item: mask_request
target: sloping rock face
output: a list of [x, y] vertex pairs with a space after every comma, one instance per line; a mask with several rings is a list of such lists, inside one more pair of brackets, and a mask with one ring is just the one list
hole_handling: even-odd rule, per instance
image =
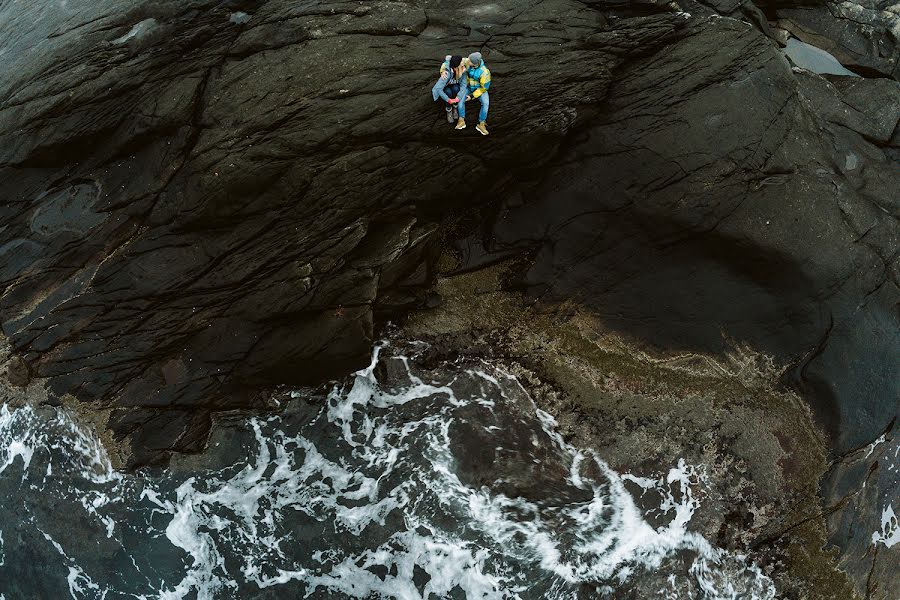
[[[254, 405], [248, 385], [320, 380], [363, 366], [372, 342], [373, 312], [415, 305], [428, 278], [428, 257], [436, 220], [460, 207], [484, 201], [511, 165], [545, 161], [578, 118], [582, 106], [591, 111], [604, 95], [612, 68], [630, 52], [661, 45], [686, 23], [674, 14], [606, 26], [604, 13], [581, 3], [463, 5], [437, 2], [183, 2], [79, 3], [57, 6], [5, 4], [3, 18], [18, 33], [3, 43], [12, 63], [3, 73], [0, 118], [3, 244], [0, 248], [3, 330], [14, 348], [16, 377], [46, 379], [55, 398], [67, 395], [116, 407], [109, 424], [119, 437], [131, 435], [134, 465], [152, 459], [161, 451], [192, 451], [203, 445], [211, 411]], [[448, 49], [476, 48], [490, 39], [496, 50], [492, 58], [505, 82], [495, 109], [496, 135], [473, 148], [471, 136], [452, 136], [426, 96], [439, 64]], [[499, 99], [528, 99], [534, 110], [520, 120], [521, 104]], [[607, 43], [582, 41], [598, 31]]]
[[[98, 0], [90, 2], [2, 4], [0, 95], [0, 302], [6, 379], [16, 384], [45, 383], [51, 403], [72, 399], [112, 410], [107, 427], [130, 448], [131, 466], [202, 448], [215, 411], [262, 406], [261, 386], [321, 381], [365, 364], [377, 323], [432, 301], [427, 289], [438, 250], [454, 237], [470, 235], [472, 208], [489, 215], [482, 231], [464, 241], [469, 269], [499, 258], [528, 256], [517, 286], [544, 302], [578, 301], [617, 329], [659, 347], [721, 350], [732, 337], [794, 365], [788, 381], [806, 394], [833, 443], [835, 463], [822, 491], [838, 544], [859, 591], [884, 596], [896, 583], [887, 546], [864, 543], [897, 493], [897, 478], [870, 476], [890, 454], [857, 452], [881, 436], [895, 439], [900, 386], [898, 340], [900, 90], [896, 81], [896, 10], [880, 5], [755, 6], [747, 3], [612, 2], [565, 0], [480, 2], [427, 0], [359, 2]], [[427, 93], [444, 54], [482, 49], [495, 76], [488, 138], [450, 129]], [[868, 79], [826, 78], [793, 69], [775, 45], [765, 15], [804, 41], [819, 45]], [[863, 9], [871, 23], [842, 17], [839, 31], [823, 23]]]

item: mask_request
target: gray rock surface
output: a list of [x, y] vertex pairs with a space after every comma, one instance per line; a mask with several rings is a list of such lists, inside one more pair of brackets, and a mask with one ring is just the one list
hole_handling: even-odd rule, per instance
[[[784, 378], [807, 397], [830, 442], [834, 461], [891, 432], [897, 417], [900, 386], [895, 360], [900, 348], [898, 274], [900, 169], [891, 148], [900, 115], [900, 84], [891, 80], [820, 76], [792, 69], [782, 55], [748, 24], [715, 18], [662, 53], [624, 64], [617, 72], [601, 114], [553, 161], [508, 199], [491, 221], [486, 250], [471, 251], [472, 239], [462, 243], [463, 270], [524, 251], [533, 257], [509, 289], [521, 288], [546, 306], [573, 301], [589, 307], [609, 326], [664, 351], [694, 349], [723, 353], [736, 341], [747, 343], [791, 367]], [[851, 502], [868, 479], [837, 463], [828, 475], [822, 501], [831, 515], [832, 538], [859, 594], [886, 599], [898, 583], [881, 561], [897, 552], [873, 543], [871, 534], [881, 528], [882, 511], [899, 497], [896, 477], [869, 478], [865, 494]]]
[[[498, 217], [491, 250], [506, 256], [511, 248], [532, 247], [537, 256], [522, 283], [542, 298], [578, 298], [622, 328], [662, 346], [687, 343], [721, 350], [724, 332], [784, 359], [797, 358], [801, 382], [820, 390], [822, 417], [830, 423], [840, 453], [876, 437], [896, 413], [900, 389], [891, 357], [897, 346], [896, 328], [898, 217], [897, 195], [900, 173], [881, 147], [900, 119], [900, 86], [888, 80], [835, 79], [833, 83], [818, 76], [792, 72], [785, 59], [748, 25], [717, 19], [664, 54], [631, 64], [619, 71], [605, 103], [606, 112], [530, 184], [526, 202], [514, 197]], [[851, 347], [872, 357], [832, 378], [840, 356], [853, 355]], [[699, 63], [701, 48], [718, 43], [721, 51]]]
[[[828, 437], [835, 466], [823, 484], [823, 503], [833, 509], [832, 538], [861, 595], [872, 590], [870, 573], [881, 583], [873, 599], [894, 589], [888, 551], [847, 531], [846, 523], [880, 520], [885, 499], [897, 498], [897, 478], [868, 479], [867, 493], [847, 497], [861, 482], [854, 453], [890, 430], [898, 411], [900, 197], [896, 10], [885, 4], [830, 3], [806, 6], [557, 0], [480, 2], [431, 0], [297, 2], [284, 0], [74, 1], [63, 3], [2, 3], [0, 95], [0, 320], [4, 339], [0, 371], [15, 386], [46, 385], [51, 403], [80, 402], [111, 410], [108, 427], [133, 466], [204, 448], [212, 413], [233, 408], [263, 407], [265, 386], [317, 382], [364, 365], [378, 323], [438, 300], [427, 291], [439, 251], [458, 237], [464, 270], [514, 256], [523, 262], [517, 286], [548, 305], [579, 302], [613, 328], [659, 349], [694, 348], [720, 353], [734, 338], [793, 366], [786, 380], [807, 397]], [[479, 48], [494, 72], [490, 138], [451, 130], [427, 93], [442, 56]], [[826, 50], [863, 78], [823, 77], [791, 68], [763, 15], [804, 41]]]
[[843, 64], [859, 74], [900, 79], [900, 5], [893, 0], [847, 0], [843, 1], [827, 0], [824, 4], [815, 6], [787, 7], [776, 9], [778, 26], [787, 30], [801, 40], [823, 49], [835, 56]]
[[[18, 33], [3, 40], [2, 53], [15, 58], [0, 76], [0, 179], [5, 198], [0, 211], [0, 311], [4, 335], [32, 375], [48, 382], [53, 398], [96, 402], [115, 408], [109, 426], [133, 447], [133, 465], [156, 459], [161, 450], [195, 451], [202, 447], [211, 411], [257, 405], [253, 391], [262, 385], [319, 381], [363, 365], [373, 338], [373, 313], [388, 315], [423, 301], [436, 222], [454, 210], [490, 199], [510, 165], [545, 162], [583, 114], [596, 110], [617, 63], [675, 38], [687, 19], [669, 14], [610, 22], [600, 6], [573, 1], [478, 4], [433, 2], [195, 2], [68, 3], [64, 5], [4, 3], [1, 17]], [[483, 47], [501, 84], [491, 118], [495, 135], [472, 146], [474, 132], [451, 132], [426, 92], [446, 51]], [[534, 109], [523, 119], [517, 99], [526, 98]], [[452, 184], [465, 175], [467, 194]]]
[[839, 549], [840, 568], [853, 575], [860, 595], [869, 598], [891, 598], [900, 586], [900, 576], [896, 568], [900, 536], [900, 522], [896, 518], [897, 492], [900, 487], [900, 428], [895, 420], [882, 434], [867, 445], [855, 449], [836, 459], [822, 481], [824, 496], [832, 501], [823, 512], [827, 516], [831, 542]]

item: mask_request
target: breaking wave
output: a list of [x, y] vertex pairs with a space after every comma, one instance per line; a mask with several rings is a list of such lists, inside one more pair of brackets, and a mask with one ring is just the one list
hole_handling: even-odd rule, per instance
[[[136, 476], [115, 471], [97, 438], [83, 430], [66, 411], [44, 408], [0, 409], [0, 492], [16, 501], [0, 512], [0, 594], [7, 600], [32, 597], [175, 599], [270, 598], [286, 594], [317, 598], [616, 598], [627, 590], [641, 598], [774, 599], [773, 583], [743, 558], [719, 550], [689, 528], [703, 483], [703, 471], [681, 461], [656, 479], [617, 473], [590, 450], [572, 447], [559, 435], [553, 417], [539, 409], [515, 377], [487, 362], [449, 363], [430, 371], [415, 365], [415, 346], [401, 349], [382, 344], [374, 350], [371, 364], [319, 401], [295, 391], [282, 415], [253, 419], [216, 443], [238, 447], [240, 461], [220, 469]], [[630, 494], [627, 487], [659, 501], [649, 508]]]

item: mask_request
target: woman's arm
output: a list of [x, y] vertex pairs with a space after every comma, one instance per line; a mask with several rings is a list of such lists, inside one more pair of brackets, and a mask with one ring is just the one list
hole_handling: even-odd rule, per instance
[[444, 91], [445, 88], [449, 80], [449, 73], [446, 71], [442, 71], [441, 76], [433, 86], [432, 91], [433, 100], [436, 101], [440, 98], [446, 102], [450, 99], [449, 98]]

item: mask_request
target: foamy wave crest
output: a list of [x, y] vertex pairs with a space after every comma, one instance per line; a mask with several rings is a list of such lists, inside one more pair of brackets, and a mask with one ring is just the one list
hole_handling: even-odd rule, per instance
[[[639, 584], [657, 598], [770, 599], [776, 594], [770, 581], [742, 558], [716, 548], [690, 529], [703, 472], [682, 462], [656, 479], [617, 473], [591, 451], [566, 444], [550, 415], [538, 409], [516, 378], [488, 362], [447, 364], [429, 372], [387, 344], [374, 350], [371, 364], [346, 384], [334, 387], [319, 407], [302, 394], [293, 394], [301, 410], [247, 422], [243, 445], [246, 458], [229, 467], [182, 476], [136, 477], [115, 472], [98, 441], [63, 412], [39, 412], [29, 408], [0, 411], [0, 486], [17, 487], [29, 514], [17, 527], [21, 532], [33, 528], [47, 545], [45, 557], [56, 557], [61, 588], [73, 598], [120, 597], [178, 599], [255, 598], [277, 587], [282, 594], [358, 598], [460, 598], [499, 599], [612, 597]], [[626, 488], [626, 481], [661, 498], [653, 526]], [[60, 526], [42, 504], [50, 500], [80, 514], [84, 528]], [[14, 554], [7, 535], [0, 548], [8, 566]], [[0, 562], [0, 593], [12, 594], [3, 584], [4, 563]], [[92, 535], [107, 542], [85, 545]]]

